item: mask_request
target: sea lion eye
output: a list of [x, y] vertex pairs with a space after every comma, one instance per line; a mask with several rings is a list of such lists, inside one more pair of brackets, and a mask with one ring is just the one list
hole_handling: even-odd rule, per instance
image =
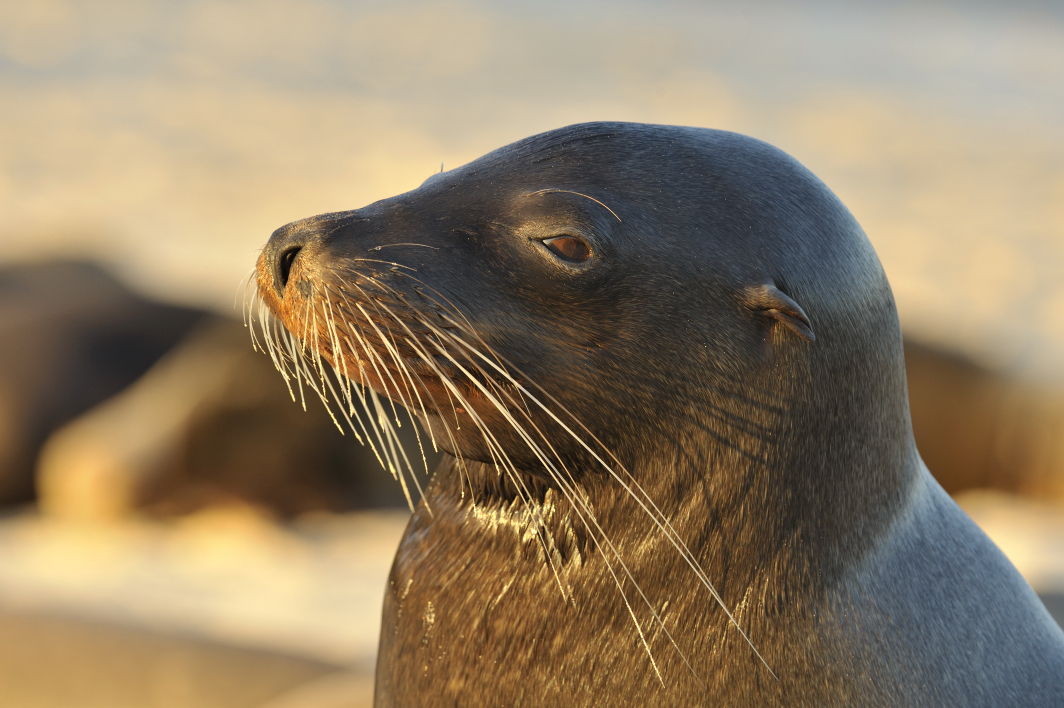
[[589, 246], [583, 241], [575, 237], [566, 235], [544, 239], [541, 243], [556, 255], [565, 260], [576, 262], [586, 261], [591, 256]]

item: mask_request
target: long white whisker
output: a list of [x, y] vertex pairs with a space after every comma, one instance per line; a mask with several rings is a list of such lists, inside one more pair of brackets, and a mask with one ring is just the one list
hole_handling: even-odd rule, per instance
[[[351, 382], [347, 367], [347, 363], [342, 344], [337, 330], [335, 313], [332, 306], [331, 298], [326, 297], [325, 301], [328, 308], [328, 316], [327, 321], [333, 353], [333, 370], [344, 385], [342, 386], [344, 398], [341, 400], [346, 401], [348, 411], [353, 408], [351, 400]], [[342, 370], [342, 378], [340, 373]]]
[[[395, 462], [393, 466], [394, 474], [400, 483], [403, 492], [411, 512], [415, 511], [414, 506], [405, 478], [398, 465], [398, 456], [396, 452], [396, 440], [394, 432], [380, 402], [379, 397], [374, 390], [370, 389], [369, 394], [374, 406], [378, 424], [386, 434], [389, 454], [389, 459]], [[397, 447], [402, 451], [402, 446]]]
[[301, 375], [302, 371], [302, 367], [300, 363], [300, 353], [297, 349], [294, 340], [294, 335], [284, 329], [282, 335], [287, 345], [291, 359], [293, 363], [293, 370], [300, 397], [300, 402], [305, 412], [306, 410], [306, 404]]
[[[416, 396], [420, 404], [420, 397], [410, 376], [409, 368], [394, 345], [390, 331], [386, 334], [381, 329], [371, 322], [373, 328], [391, 357], [399, 374], [399, 378], [403, 385], [404, 392], [397, 389], [397, 394], [401, 397], [404, 407], [409, 411], [416, 411], [412, 399]], [[427, 462], [417, 425], [412, 425], [427, 475], [429, 472]], [[383, 308], [396, 323], [402, 322], [382, 303], [374, 304], [378, 312]]]

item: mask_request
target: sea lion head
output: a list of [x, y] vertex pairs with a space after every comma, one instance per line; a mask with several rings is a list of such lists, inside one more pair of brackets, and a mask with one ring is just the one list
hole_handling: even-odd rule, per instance
[[[293, 334], [344, 374], [412, 410], [444, 449], [465, 459], [495, 462], [549, 478], [543, 457], [562, 460], [580, 474], [591, 473], [607, 455], [629, 470], [651, 472], [665, 458], [687, 455], [684, 466], [704, 472], [746, 458], [769, 461], [778, 477], [785, 468], [841, 470], [839, 455], [849, 458], [851, 479], [881, 456], [885, 444], [904, 458], [908, 432], [899, 331], [890, 290], [872, 248], [849, 212], [822, 183], [792, 158], [760, 141], [723, 131], [616, 123], [592, 123], [556, 130], [509, 145], [457, 169], [431, 177], [416, 190], [352, 211], [327, 214], [291, 223], [275, 231], [258, 262], [258, 294]], [[823, 484], [859, 487], [865, 497], [865, 485], [829, 478]], [[830, 454], [832, 465], [816, 464]]]

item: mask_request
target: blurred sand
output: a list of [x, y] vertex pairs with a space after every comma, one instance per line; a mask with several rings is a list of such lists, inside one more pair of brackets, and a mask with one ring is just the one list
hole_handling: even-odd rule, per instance
[[386, 577], [408, 514], [400, 511], [364, 512], [356, 515], [311, 517], [283, 529], [247, 509], [233, 506], [192, 515], [173, 525], [141, 521], [92, 524], [60, 521], [27, 513], [0, 521], [0, 606], [12, 610], [75, 617], [146, 629], [170, 635], [277, 652], [321, 662], [368, 670], [375, 658]]
[[12, 708], [357, 708], [372, 705], [372, 674], [346, 671], [322, 663], [260, 651], [253, 651], [96, 623], [39, 615], [2, 612], [0, 620], [0, 704]]

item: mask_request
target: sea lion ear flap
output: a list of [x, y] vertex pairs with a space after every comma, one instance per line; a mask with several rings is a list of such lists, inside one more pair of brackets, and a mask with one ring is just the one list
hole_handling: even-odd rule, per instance
[[784, 325], [806, 341], [813, 342], [816, 338], [807, 315], [795, 301], [772, 284], [747, 287], [745, 294], [745, 305], [754, 311], [759, 311]]

